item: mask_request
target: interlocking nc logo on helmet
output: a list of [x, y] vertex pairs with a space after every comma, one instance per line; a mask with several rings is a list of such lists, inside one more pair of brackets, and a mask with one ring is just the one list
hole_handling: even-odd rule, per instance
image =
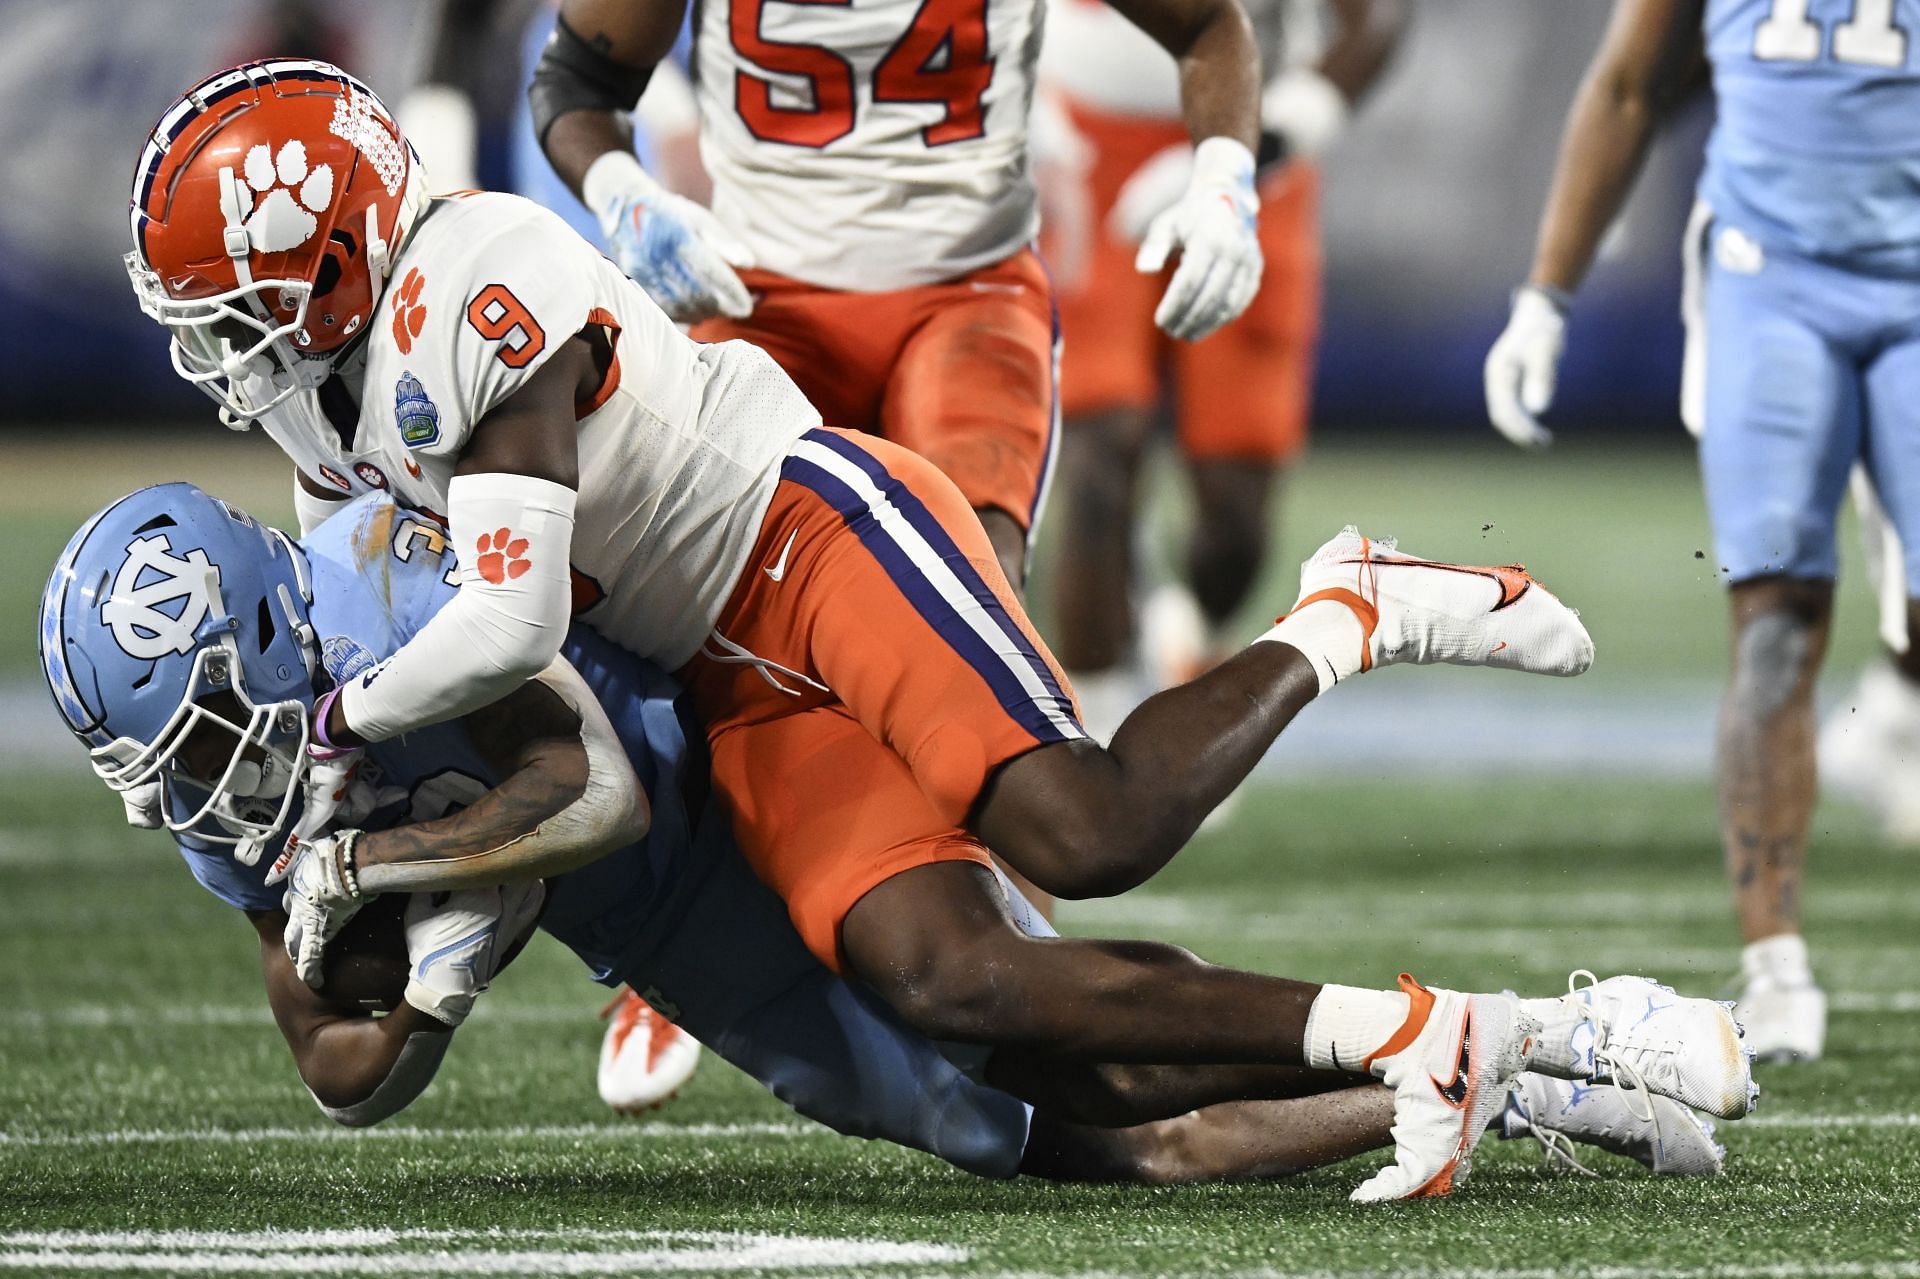
[[[187, 654], [194, 646], [196, 630], [219, 603], [219, 570], [201, 549], [190, 550], [184, 558], [175, 557], [165, 534], [158, 534], [129, 543], [128, 556], [116, 575], [110, 597], [103, 603], [102, 616], [122, 650], [138, 660], [154, 661], [171, 654]], [[160, 607], [184, 599], [177, 613], [166, 612]], [[149, 573], [158, 575], [142, 584], [141, 578]]]

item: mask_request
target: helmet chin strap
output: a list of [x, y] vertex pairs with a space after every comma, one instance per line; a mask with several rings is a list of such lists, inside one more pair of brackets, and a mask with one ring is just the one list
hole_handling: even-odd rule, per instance
[[220, 205], [225, 222], [224, 231], [224, 248], [233, 265], [233, 269], [240, 285], [249, 287], [254, 283], [248, 260], [252, 249], [250, 235], [244, 223], [246, 209], [242, 202], [238, 181], [231, 166], [219, 169]]

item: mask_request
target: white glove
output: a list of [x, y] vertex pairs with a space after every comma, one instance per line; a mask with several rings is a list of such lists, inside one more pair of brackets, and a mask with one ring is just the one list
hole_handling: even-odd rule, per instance
[[1242, 313], [1258, 289], [1263, 261], [1254, 226], [1258, 203], [1253, 184], [1254, 157], [1241, 142], [1222, 136], [1206, 138], [1194, 151], [1191, 179], [1182, 198], [1151, 221], [1136, 259], [1136, 269], [1145, 274], [1158, 274], [1176, 248], [1182, 258], [1155, 314], [1155, 323], [1173, 337], [1196, 342]]
[[361, 832], [348, 830], [310, 842], [290, 836], [287, 848], [274, 863], [264, 881], [269, 887], [284, 880], [288, 885], [282, 902], [288, 921], [282, 940], [301, 980], [318, 990], [324, 981], [324, 949], [364, 903], [355, 880], [353, 866], [354, 846]]
[[752, 311], [752, 297], [733, 268], [754, 266], [754, 255], [703, 206], [669, 191], [644, 171], [630, 153], [614, 150], [598, 157], [583, 176], [583, 199], [598, 219], [616, 262], [674, 321], [688, 323], [719, 314], [742, 318]]
[[1495, 428], [1511, 442], [1524, 447], [1543, 447], [1551, 443], [1552, 434], [1536, 420], [1553, 402], [1566, 331], [1565, 301], [1537, 285], [1524, 285], [1515, 291], [1509, 323], [1489, 352], [1484, 365], [1484, 389], [1489, 416]]
[[404, 920], [410, 967], [405, 1002], [451, 1026], [459, 1027], [471, 1011], [478, 994], [485, 990], [515, 942], [530, 930], [545, 900], [545, 885], [537, 879], [495, 887], [440, 893], [413, 893], [405, 909]]

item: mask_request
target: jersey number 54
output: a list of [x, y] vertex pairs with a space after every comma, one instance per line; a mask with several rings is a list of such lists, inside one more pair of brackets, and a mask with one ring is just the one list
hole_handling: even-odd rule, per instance
[[[995, 70], [987, 43], [986, 0], [923, 0], [910, 26], [874, 68], [871, 99], [876, 103], [923, 103], [943, 105], [944, 116], [921, 131], [924, 143], [933, 147], [984, 135], [982, 100]], [[756, 139], [819, 149], [847, 135], [855, 128], [856, 98], [855, 69], [843, 55], [825, 46], [774, 41], [761, 34], [765, 0], [731, 0], [729, 20], [732, 44], [742, 58], [771, 73], [806, 79], [812, 104], [787, 107], [774, 102], [775, 83], [741, 69], [735, 76], [735, 106], [740, 118]], [[852, 0], [777, 0], [781, 2], [849, 6]]]

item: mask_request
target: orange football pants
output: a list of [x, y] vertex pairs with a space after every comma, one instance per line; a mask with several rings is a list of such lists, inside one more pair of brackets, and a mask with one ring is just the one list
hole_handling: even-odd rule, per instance
[[1188, 140], [1181, 123], [1106, 113], [1070, 102], [1071, 118], [1096, 151], [1089, 179], [1093, 242], [1082, 280], [1057, 295], [1062, 329], [1061, 403], [1064, 414], [1075, 415], [1115, 408], [1153, 409], [1160, 403], [1163, 377], [1172, 376], [1177, 440], [1185, 454], [1199, 458], [1242, 458], [1284, 463], [1298, 454], [1306, 442], [1321, 290], [1317, 173], [1303, 161], [1284, 165], [1262, 182], [1257, 232], [1265, 260], [1259, 291], [1244, 314], [1196, 344], [1169, 339], [1153, 324], [1153, 314], [1171, 273], [1146, 277], [1133, 269], [1137, 245], [1111, 231], [1107, 219], [1126, 180], [1161, 149]]
[[1052, 288], [1037, 254], [1024, 250], [996, 264], [953, 280], [887, 292], [856, 292], [825, 289], [757, 268], [739, 272], [756, 299], [752, 314], [742, 319], [719, 317], [694, 326], [691, 334], [700, 341], [744, 339], [766, 349], [830, 423], [880, 436], [921, 454], [954, 481], [974, 509], [998, 509], [1029, 529], [1043, 497], [1055, 431], [1055, 330]]
[[841, 921], [865, 892], [906, 869], [949, 859], [991, 864], [987, 850], [961, 827], [990, 777], [1004, 762], [1039, 746], [1084, 737], [1068, 681], [1029, 622], [965, 496], [931, 462], [881, 438], [825, 427], [808, 432], [789, 454], [753, 552], [705, 650], [680, 672], [709, 738], [714, 783], [728, 801], [737, 840], [756, 873], [783, 897], [802, 941], [830, 968], [839, 970]]

